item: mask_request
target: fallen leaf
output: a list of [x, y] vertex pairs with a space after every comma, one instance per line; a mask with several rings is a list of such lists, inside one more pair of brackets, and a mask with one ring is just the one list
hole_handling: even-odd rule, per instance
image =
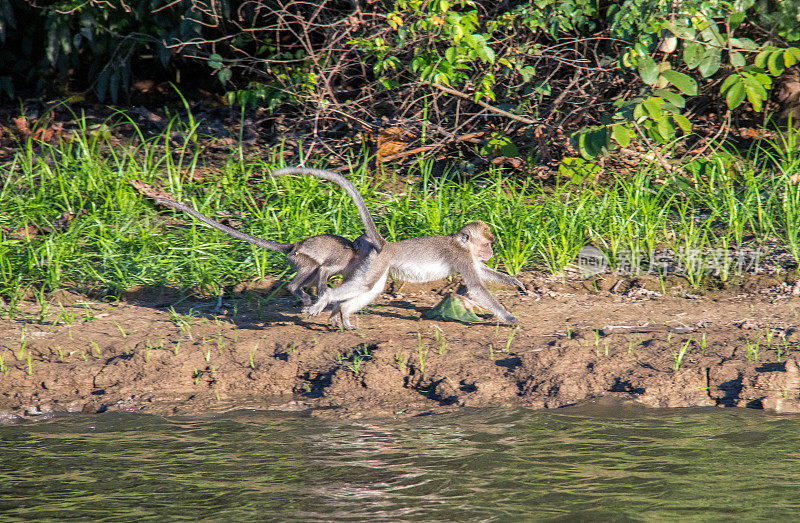
[[442, 299], [440, 303], [423, 313], [423, 316], [430, 319], [436, 319], [448, 321], [463, 321], [467, 322], [474, 321], [480, 321], [480, 318], [473, 312], [474, 302], [469, 302], [462, 296], [455, 294], [449, 294]]
[[16, 126], [18, 131], [23, 137], [27, 137], [30, 133], [27, 121], [27, 119], [23, 117], [19, 117], [17, 118], [13, 118], [13, 121]]

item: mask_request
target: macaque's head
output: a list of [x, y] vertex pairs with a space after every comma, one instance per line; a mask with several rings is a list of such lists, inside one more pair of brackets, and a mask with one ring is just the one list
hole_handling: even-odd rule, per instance
[[488, 225], [481, 221], [476, 221], [463, 226], [456, 235], [463, 247], [469, 251], [472, 257], [482, 261], [489, 260], [493, 255], [491, 244], [493, 243], [494, 237]]

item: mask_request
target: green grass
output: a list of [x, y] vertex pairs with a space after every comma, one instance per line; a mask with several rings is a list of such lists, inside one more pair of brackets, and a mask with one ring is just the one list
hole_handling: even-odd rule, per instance
[[692, 339], [690, 338], [682, 345], [678, 351], [672, 351], [673, 359], [672, 372], [678, 372], [681, 364], [688, 349], [690, 344], [692, 343]]
[[351, 361], [344, 366], [354, 374], [358, 375], [367, 361], [373, 358], [372, 357], [367, 346], [362, 346], [354, 351], [349, 360]]
[[[280, 164], [263, 159], [247, 159], [239, 148], [217, 165], [207, 165], [191, 118], [186, 126], [173, 120], [163, 134], [147, 138], [121, 113], [103, 124], [107, 127], [124, 124], [134, 127], [130, 144], [109, 143], [108, 133], [95, 131], [84, 120], [72, 140], [53, 145], [25, 140], [11, 160], [0, 166], [0, 295], [5, 301], [5, 313], [13, 315], [21, 298], [34, 296], [40, 303], [42, 319], [48, 314], [44, 293], [68, 286], [92, 295], [115, 297], [135, 286], [167, 286], [215, 294], [220, 286], [286, 272], [285, 256], [232, 239], [179, 213], [159, 210], [125, 183], [131, 177], [161, 186], [210, 217], [230, 217], [243, 231], [280, 242], [292, 242], [319, 233], [334, 233], [354, 238], [364, 231], [353, 204], [337, 186], [308, 177], [269, 178], [266, 173]], [[479, 219], [490, 224], [496, 236], [495, 255], [490, 263], [513, 274], [534, 266], [558, 273], [571, 264], [580, 248], [591, 242], [607, 253], [612, 269], [629, 261], [630, 253], [640, 253], [646, 271], [649, 252], [670, 247], [688, 270], [685, 275], [691, 287], [699, 286], [705, 274], [690, 263], [691, 252], [707, 261], [710, 251], [772, 243], [784, 246], [796, 259], [800, 258], [800, 185], [792, 178], [800, 169], [796, 132], [789, 132], [774, 140], [761, 142], [742, 158], [720, 148], [689, 164], [677, 175], [666, 177], [645, 164], [636, 172], [606, 185], [543, 184], [520, 175], [510, 177], [497, 170], [467, 180], [454, 171], [434, 175], [432, 162], [422, 161], [410, 169], [411, 181], [401, 190], [388, 191], [383, 180], [374, 181], [362, 161], [347, 174], [364, 196], [381, 231], [391, 240], [454, 232], [465, 223]], [[724, 280], [731, 275], [736, 259], [727, 259], [716, 275]], [[75, 217], [63, 229], [55, 226], [60, 216]], [[27, 239], [20, 231], [26, 228], [40, 231]], [[192, 175], [201, 171], [208, 174], [200, 181], [193, 181]], [[326, 167], [309, 159], [308, 165]]]

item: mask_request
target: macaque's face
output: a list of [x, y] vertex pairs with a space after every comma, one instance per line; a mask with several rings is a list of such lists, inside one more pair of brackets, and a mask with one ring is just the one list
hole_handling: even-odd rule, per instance
[[493, 238], [484, 236], [476, 238], [476, 256], [479, 260], [484, 261], [489, 260], [493, 256], [493, 252], [492, 247]]
[[487, 224], [479, 221], [465, 225], [460, 231], [466, 238], [467, 247], [474, 258], [483, 261], [489, 260], [493, 255], [492, 245], [494, 238]]

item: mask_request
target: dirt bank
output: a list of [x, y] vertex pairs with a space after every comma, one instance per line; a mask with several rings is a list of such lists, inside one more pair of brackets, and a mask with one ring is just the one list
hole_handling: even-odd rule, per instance
[[221, 313], [211, 314], [217, 299], [184, 299], [172, 289], [133, 289], [122, 302], [109, 303], [65, 291], [53, 296], [47, 311], [35, 302], [22, 303], [16, 317], [0, 321], [0, 411], [5, 421], [57, 412], [127, 410], [166, 414], [186, 414], [235, 408], [267, 408], [305, 411], [322, 417], [407, 416], [471, 406], [518, 406], [551, 409], [609, 395], [651, 406], [734, 406], [766, 408], [782, 412], [800, 412], [800, 370], [799, 287], [768, 277], [751, 277], [737, 285], [696, 295], [679, 279], [663, 282], [651, 277], [619, 280], [612, 276], [594, 281], [567, 281], [530, 274], [521, 277], [531, 288], [530, 296], [501, 287], [495, 293], [522, 321], [518, 330], [490, 323], [468, 324], [421, 319], [422, 312], [455, 288], [454, 284], [391, 286], [367, 312], [356, 316], [357, 332], [331, 332], [322, 318], [302, 317], [292, 299], [279, 293], [268, 300], [276, 282], [234, 289], [223, 302]]

